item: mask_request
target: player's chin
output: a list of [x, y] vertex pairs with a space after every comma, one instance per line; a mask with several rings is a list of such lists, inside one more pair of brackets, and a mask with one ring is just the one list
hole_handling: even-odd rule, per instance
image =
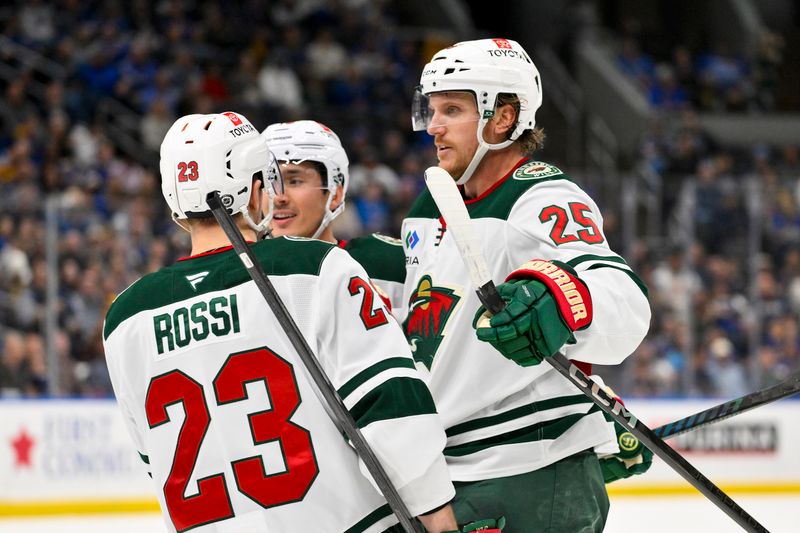
[[270, 233], [272, 237], [292, 236], [291, 228], [286, 227], [280, 227], [275, 224], [270, 224]]
[[456, 170], [456, 166], [450, 158], [446, 157], [444, 158], [440, 158], [438, 162], [438, 166], [452, 175], [453, 171]]
[[449, 173], [454, 179], [458, 179], [463, 173], [465, 169], [461, 166], [450, 162], [446, 162], [440, 161], [438, 166]]

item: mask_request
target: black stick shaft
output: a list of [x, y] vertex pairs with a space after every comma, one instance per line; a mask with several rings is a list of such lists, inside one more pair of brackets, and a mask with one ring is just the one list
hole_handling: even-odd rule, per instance
[[421, 533], [385, 470], [356, 425], [354, 420], [319, 363], [252, 250], [247, 244], [228, 211], [222, 205], [219, 194], [216, 190], [208, 195], [207, 202], [215, 218], [225, 232], [240, 259], [276, 317], [334, 416], [334, 421], [347, 436], [383, 494], [406, 533]]
[[663, 439], [668, 439], [695, 429], [718, 422], [758, 407], [798, 393], [800, 389], [800, 372], [797, 372], [782, 382], [767, 388], [753, 392], [741, 397], [724, 403], [673, 422], [663, 425], [652, 430], [655, 435]]
[[[633, 434], [654, 453], [746, 531], [753, 533], [768, 533], [768, 530], [711, 481], [668, 445], [649, 428], [643, 424], [618, 401], [612, 397], [595, 382], [586, 376], [582, 371], [559, 352], [546, 359], [557, 371], [577, 386], [579, 390], [596, 404], [600, 409]], [[485, 293], [492, 290], [485, 285], [477, 293], [487, 310], [494, 314], [502, 310], [505, 305], [501, 298], [497, 304], [498, 298], [484, 298]]]

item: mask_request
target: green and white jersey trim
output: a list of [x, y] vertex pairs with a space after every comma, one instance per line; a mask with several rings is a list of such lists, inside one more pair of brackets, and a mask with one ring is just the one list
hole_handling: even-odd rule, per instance
[[617, 255], [605, 255], [584, 254], [566, 262], [577, 270], [592, 270], [600, 268], [609, 268], [616, 269], [623, 272], [630, 277], [632, 281], [636, 284], [645, 296], [649, 298], [649, 291], [647, 287], [640, 277], [634, 273], [623, 258]]

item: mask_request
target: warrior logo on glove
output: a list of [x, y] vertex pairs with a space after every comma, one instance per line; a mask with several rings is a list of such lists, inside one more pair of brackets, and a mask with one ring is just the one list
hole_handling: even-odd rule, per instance
[[428, 275], [423, 275], [409, 301], [408, 314], [404, 327], [415, 360], [423, 363], [429, 370], [432, 365], [433, 358], [444, 337], [445, 326], [460, 299], [453, 289], [433, 286], [432, 278]]
[[591, 305], [590, 299], [583, 296], [588, 292], [583, 286], [579, 287], [570, 274], [549, 261], [539, 260], [531, 260], [522, 265], [509, 279], [517, 279], [525, 277], [533, 277], [543, 281], [549, 280], [548, 286], [558, 302], [561, 309], [569, 309], [571, 313], [562, 313], [562, 317], [573, 331], [589, 325], [586, 319], [590, 317], [590, 307], [587, 312], [587, 305]]
[[639, 446], [639, 442], [638, 438], [631, 433], [627, 431], [618, 436], [618, 444], [621, 450], [627, 452], [635, 450]]

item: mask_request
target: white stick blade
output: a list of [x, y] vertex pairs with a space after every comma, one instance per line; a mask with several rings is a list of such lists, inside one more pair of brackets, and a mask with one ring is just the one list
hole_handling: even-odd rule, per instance
[[492, 279], [483, 255], [477, 233], [474, 229], [466, 207], [454, 179], [446, 170], [436, 166], [428, 168], [425, 172], [425, 178], [426, 184], [439, 210], [447, 225], [447, 230], [452, 236], [468, 268], [471, 280], [476, 289]]

